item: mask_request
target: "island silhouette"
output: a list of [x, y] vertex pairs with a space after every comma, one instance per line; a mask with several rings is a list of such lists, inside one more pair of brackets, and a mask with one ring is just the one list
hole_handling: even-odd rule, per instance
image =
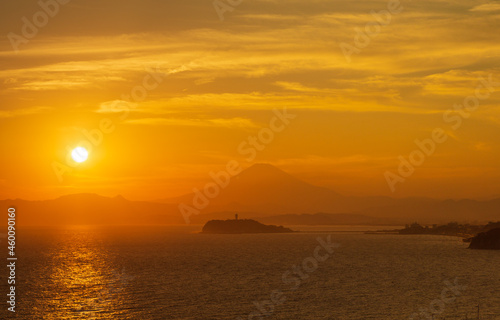
[[282, 226], [270, 225], [265, 225], [257, 221], [250, 219], [238, 219], [238, 215], [236, 213], [235, 219], [221, 220], [213, 220], [209, 221], [203, 226], [202, 233], [215, 234], [232, 234], [255, 233], [290, 233], [295, 231], [288, 228]]

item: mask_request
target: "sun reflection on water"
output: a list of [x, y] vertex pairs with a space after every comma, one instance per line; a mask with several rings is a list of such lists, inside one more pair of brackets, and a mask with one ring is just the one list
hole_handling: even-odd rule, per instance
[[129, 279], [125, 277], [122, 271], [113, 266], [113, 258], [104, 248], [97, 232], [92, 232], [85, 228], [77, 227], [63, 231], [55, 243], [56, 248], [52, 248], [49, 259], [48, 282], [49, 286], [35, 306], [37, 318], [46, 319], [99, 319], [114, 318], [114, 311], [118, 306], [123, 304], [122, 293]]

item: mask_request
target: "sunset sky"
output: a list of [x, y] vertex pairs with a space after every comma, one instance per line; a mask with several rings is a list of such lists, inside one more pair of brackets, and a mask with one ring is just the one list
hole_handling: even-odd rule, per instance
[[[270, 163], [309, 183], [329, 187], [343, 195], [367, 195], [487, 198], [500, 193], [500, 32], [500, 2], [453, 0], [401, 1], [402, 12], [391, 16], [391, 21], [348, 61], [341, 50], [341, 43], [354, 45], [356, 32], [375, 20], [371, 12], [387, 11], [388, 1], [293, 0], [245, 0], [225, 14], [222, 22], [211, 0], [170, 1], [158, 0], [73, 0], [66, 4], [31, 38], [14, 50], [8, 34], [22, 35], [23, 17], [30, 21], [41, 9], [37, 1], [1, 1], [0, 80], [0, 198], [48, 199], [71, 193], [90, 192], [108, 196], [122, 195], [133, 200], [151, 200], [185, 194], [210, 180], [209, 172], [223, 170], [229, 160], [237, 160], [244, 169], [254, 163]], [[448, 136], [413, 174], [392, 193], [383, 174], [388, 170], [397, 173], [400, 155], [406, 157], [417, 148], [414, 141], [431, 138], [434, 128], [442, 128]], [[240, 144], [269, 125], [274, 110], [285, 108], [297, 117], [250, 163], [237, 149]], [[59, 180], [53, 169], [53, 162], [65, 164], [67, 154], [86, 137], [82, 132], [98, 129], [104, 118], [113, 121], [114, 131], [103, 135], [102, 143], [93, 147], [87, 161]], [[444, 113], [474, 94], [481, 77], [497, 84], [494, 92], [454, 130], [453, 123], [443, 121]], [[126, 100], [137, 86], [143, 86], [146, 77], [151, 88], [143, 101]], [[127, 107], [131, 113], [117, 112]]]

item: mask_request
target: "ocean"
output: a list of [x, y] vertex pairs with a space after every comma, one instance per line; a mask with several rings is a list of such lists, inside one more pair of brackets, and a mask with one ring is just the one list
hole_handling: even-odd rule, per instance
[[[155, 227], [127, 227], [22, 228], [17, 231], [16, 262], [16, 319], [338, 319], [360, 320], [371, 319], [477, 319], [478, 311], [482, 319], [500, 319], [500, 251], [469, 250], [466, 244], [456, 237], [419, 235], [402, 236], [398, 235], [363, 234], [360, 227], [350, 228], [303, 228], [304, 232], [288, 234], [200, 235], [201, 226]], [[7, 278], [8, 269], [3, 267], [0, 286], [5, 298], [8, 293]], [[5, 302], [0, 313], [2, 319], [14, 318]]]

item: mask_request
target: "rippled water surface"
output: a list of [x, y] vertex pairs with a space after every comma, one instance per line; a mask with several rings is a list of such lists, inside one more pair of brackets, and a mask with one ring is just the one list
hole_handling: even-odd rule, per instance
[[[248, 319], [259, 312], [257, 306], [270, 299], [273, 291], [279, 290], [284, 301], [281, 305], [262, 304], [267, 316], [252, 319], [409, 319], [412, 314], [434, 308], [436, 319], [476, 319], [478, 302], [480, 306], [481, 319], [500, 319], [500, 251], [476, 251], [466, 249], [467, 245], [453, 237], [423, 236], [374, 235], [344, 232], [279, 234], [225, 235], [205, 235], [194, 233], [199, 227], [110, 227], [25, 229], [18, 231], [18, 248], [17, 319], [239, 319]], [[298, 288], [292, 290], [298, 281], [283, 282], [282, 278], [288, 271], [288, 278], [298, 279], [291, 272], [307, 258], [313, 256], [319, 237], [326, 240], [328, 235], [341, 246], [325, 261], [319, 262], [317, 270], [305, 274]], [[466, 287], [458, 291], [448, 290], [445, 281], [454, 282]], [[1, 281], [2, 292], [7, 293], [5, 267]], [[0, 313], [1, 319], [8, 316], [5, 303]], [[427, 319], [424, 314], [413, 319]]]

